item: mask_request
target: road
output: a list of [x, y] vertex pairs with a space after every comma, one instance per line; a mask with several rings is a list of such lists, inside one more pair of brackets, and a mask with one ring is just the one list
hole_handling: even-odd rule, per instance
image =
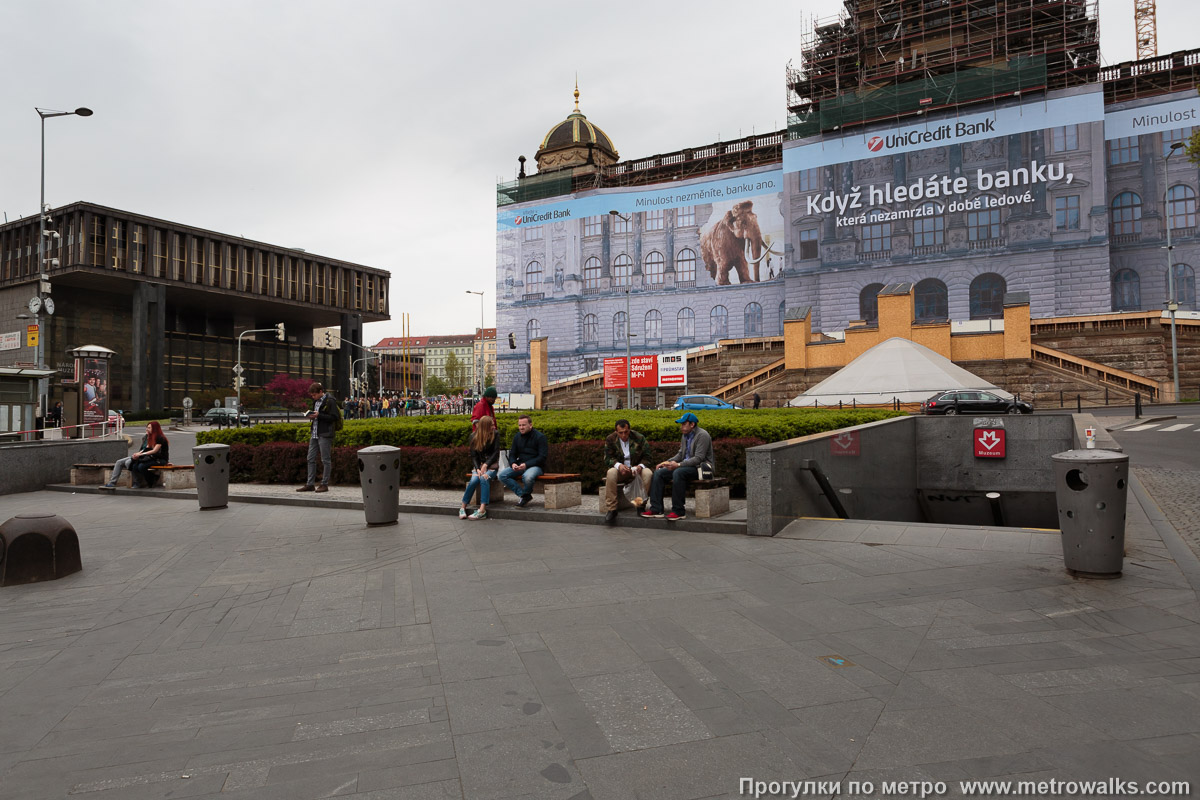
[[[1196, 552], [1200, 555], [1200, 407], [1185, 405], [1150, 411], [1144, 416], [1154, 418], [1173, 415], [1174, 419], [1153, 422], [1147, 421], [1123, 426], [1122, 430], [1112, 430], [1112, 435], [1130, 457], [1131, 466], [1172, 524]], [[1120, 414], [1097, 414], [1098, 421], [1103, 425], [1106, 417]]]

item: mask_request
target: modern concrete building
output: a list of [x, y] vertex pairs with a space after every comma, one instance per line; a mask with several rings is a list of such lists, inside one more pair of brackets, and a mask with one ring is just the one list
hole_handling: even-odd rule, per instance
[[[388, 319], [389, 273], [381, 270], [80, 201], [49, 212], [58, 237], [50, 239], [48, 276], [55, 313], [41, 316], [46, 364], [57, 372], [48, 391], [51, 402], [60, 397], [62, 381], [73, 378], [67, 351], [82, 344], [103, 345], [116, 351], [108, 381], [108, 407], [130, 410], [179, 408], [184, 397], [197, 391], [231, 387], [239, 332], [253, 329], [271, 329], [283, 322], [287, 341], [277, 342], [274, 331], [242, 337], [242, 361], [247, 387], [261, 386], [278, 373], [317, 378], [346, 394], [354, 348], [347, 344], [333, 351], [314, 345], [313, 329], [337, 326], [344, 340], [361, 345], [363, 323]], [[0, 226], [0, 333], [25, 332], [28, 300], [37, 292], [38, 218], [32, 215]], [[0, 349], [0, 366], [32, 361], [30, 348]]]
[[[1180, 314], [1196, 312], [1195, 270], [1200, 261], [1196, 216], [1200, 171], [1175, 145], [1189, 141], [1200, 112], [1200, 50], [1100, 68], [1097, 55], [1095, 10], [1082, 0], [1046, 4], [1004, 0], [983, 16], [970, 3], [851, 2], [841, 23], [817, 26], [802, 42], [803, 67], [789, 74], [789, 128], [783, 131], [617, 163], [611, 139], [576, 110], [548, 132], [538, 152], [536, 171], [497, 187], [497, 329], [501, 339], [513, 332], [518, 348], [499, 350], [497, 384], [503, 392], [529, 389], [529, 342], [546, 336], [550, 382], [599, 369], [605, 357], [670, 352], [732, 339], [781, 336], [789, 309], [810, 308], [813, 329], [840, 336], [849, 327], [878, 324], [878, 291], [891, 284], [913, 284], [916, 319], [932, 323], [954, 320], [1001, 327], [1006, 293], [1027, 293], [1033, 319], [1161, 308], [1168, 299], [1168, 256]], [[897, 30], [910, 47], [906, 52], [882, 45], [863, 60], [861, 40]], [[1174, 250], [1164, 249], [1169, 227]]]

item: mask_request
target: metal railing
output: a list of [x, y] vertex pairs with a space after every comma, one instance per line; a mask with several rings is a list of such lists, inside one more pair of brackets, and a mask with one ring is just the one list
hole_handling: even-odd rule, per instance
[[1157, 400], [1160, 393], [1160, 385], [1157, 381], [1122, 370], [1035, 344], [1031, 344], [1031, 352], [1034, 360], [1042, 362], [1063, 370], [1075, 373], [1085, 378], [1112, 385], [1125, 390], [1144, 393], [1152, 400]]

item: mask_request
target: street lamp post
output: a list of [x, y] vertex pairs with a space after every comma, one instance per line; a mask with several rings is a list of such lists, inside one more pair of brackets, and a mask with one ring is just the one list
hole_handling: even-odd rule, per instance
[[[625, 283], [626, 309], [625, 325], [626, 329], [626, 342], [627, 356], [626, 360], [627, 374], [626, 378], [627, 390], [627, 409], [632, 409], [633, 403], [633, 393], [631, 379], [631, 335], [630, 300], [632, 281], [632, 256], [630, 256], [631, 264], [630, 272]], [[626, 224], [625, 238], [626, 242], [626, 251], [629, 251], [629, 236], [632, 225], [632, 215], [626, 216], [619, 213], [615, 210], [610, 210], [610, 215], [621, 218]]]
[[481, 320], [479, 338], [479, 356], [476, 360], [476, 387], [478, 396], [482, 396], [483, 386], [483, 371], [485, 338], [484, 335], [484, 291], [478, 291], [466, 290], [466, 293], [479, 295], [481, 304]]
[[259, 329], [245, 330], [238, 334], [237, 341], [237, 356], [234, 371], [235, 377], [234, 381], [236, 390], [237, 402], [237, 407], [235, 410], [235, 416], [237, 420], [237, 427], [241, 427], [241, 405], [240, 396], [242, 386], [246, 380], [242, 377], [244, 370], [241, 359], [242, 337], [251, 333], [274, 332], [281, 335], [281, 322], [274, 327], [268, 329]]
[[1168, 173], [1169, 159], [1177, 150], [1183, 147], [1184, 143], [1180, 141], [1172, 144], [1163, 158], [1164, 162], [1164, 217], [1166, 229], [1166, 243], [1168, 270], [1168, 297], [1166, 306], [1170, 316], [1171, 350], [1172, 357], [1174, 402], [1179, 402], [1179, 381], [1177, 343], [1176, 314], [1178, 307], [1176, 292], [1171, 239], [1172, 222], [1169, 204], [1169, 177]]
[[[44, 303], [44, 290], [48, 286], [49, 276], [47, 270], [45, 240], [50, 234], [62, 241], [59, 233], [46, 230], [47, 212], [45, 197], [45, 120], [48, 118], [73, 115], [84, 117], [91, 116], [93, 111], [82, 106], [73, 111], [56, 111], [47, 109], [35, 108], [41, 120], [41, 158], [40, 181], [38, 256], [37, 310], [34, 316], [38, 334], [36, 352], [36, 360], [39, 369], [44, 369], [44, 333], [40, 326], [41, 308]], [[38, 408], [42, 411], [43, 421], [47, 412], [47, 397], [48, 379], [43, 377], [38, 379]]]

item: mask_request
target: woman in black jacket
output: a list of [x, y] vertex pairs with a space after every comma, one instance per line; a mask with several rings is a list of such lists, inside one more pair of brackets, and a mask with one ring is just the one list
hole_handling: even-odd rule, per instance
[[[483, 520], [487, 518], [487, 505], [490, 499], [490, 481], [495, 480], [499, 462], [500, 444], [493, 419], [487, 415], [479, 419], [469, 439], [469, 445], [474, 469], [464, 494], [459, 513], [459, 519]], [[479, 491], [480, 505], [473, 514], [467, 515], [467, 505], [477, 490]]]

